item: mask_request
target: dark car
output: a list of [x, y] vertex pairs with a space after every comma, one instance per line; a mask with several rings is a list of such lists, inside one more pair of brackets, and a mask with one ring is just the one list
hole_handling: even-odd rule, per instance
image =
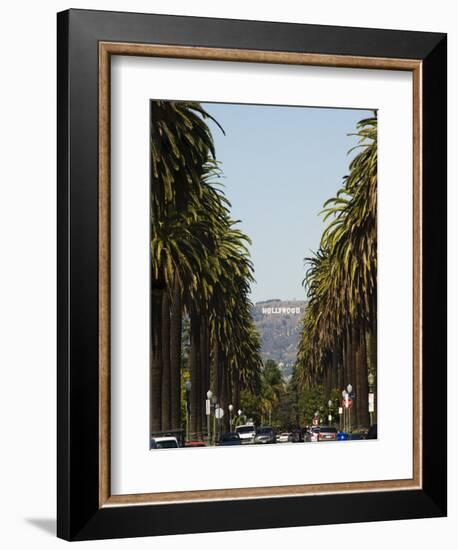
[[292, 431], [292, 441], [293, 443], [304, 442], [305, 438], [305, 435], [303, 430], [299, 429], [296, 429]]
[[364, 440], [365, 438], [364, 434], [362, 433], [354, 433], [340, 432], [340, 430], [337, 434], [337, 438], [335, 438], [339, 441], [344, 441], [353, 440], [351, 441], [360, 440]]
[[362, 433], [353, 433], [349, 434], [349, 439], [352, 440], [361, 440], [365, 439], [364, 434]]
[[276, 443], [276, 440], [275, 433], [272, 427], [261, 427], [256, 430], [256, 432], [254, 441], [256, 444], [267, 443]]
[[374, 424], [370, 426], [370, 427], [367, 434], [366, 439], [377, 439], [377, 424]]
[[150, 441], [150, 449], [164, 449], [179, 448], [179, 444], [177, 438], [172, 436], [164, 436], [162, 437], [152, 437]]
[[239, 433], [234, 432], [231, 432], [227, 433], [223, 433], [220, 437], [218, 443], [219, 446], [227, 446], [240, 445], [242, 444]]

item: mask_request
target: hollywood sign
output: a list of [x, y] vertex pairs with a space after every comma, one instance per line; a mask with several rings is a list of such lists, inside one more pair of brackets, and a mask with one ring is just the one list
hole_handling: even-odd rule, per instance
[[302, 308], [298, 307], [263, 307], [262, 309], [262, 313], [267, 315], [274, 314], [300, 314]]

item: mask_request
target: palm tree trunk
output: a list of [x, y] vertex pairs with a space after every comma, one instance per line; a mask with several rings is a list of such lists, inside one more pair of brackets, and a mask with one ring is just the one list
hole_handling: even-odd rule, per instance
[[325, 367], [324, 378], [325, 394], [325, 398], [326, 402], [329, 400], [330, 396], [331, 385], [330, 366], [329, 362], [327, 362]]
[[331, 380], [330, 384], [331, 390], [332, 390], [338, 387], [338, 349], [333, 349], [331, 361], [332, 361], [331, 366]]
[[212, 366], [213, 374], [212, 379], [213, 377], [213, 386], [212, 391], [215, 396], [219, 397], [220, 393], [221, 386], [220, 375], [220, 359], [221, 361], [220, 352], [220, 347], [219, 343], [215, 337], [215, 341], [213, 345], [213, 359]]
[[204, 316], [201, 321], [200, 332], [200, 345], [201, 367], [202, 390], [204, 395], [208, 389], [207, 386], [207, 358], [206, 335], [206, 319]]
[[377, 342], [376, 340], [377, 336], [370, 329], [366, 334], [366, 352], [368, 365], [368, 369], [374, 376], [374, 385], [372, 389], [374, 393], [375, 401], [375, 409], [372, 418], [374, 423], [378, 422], [377, 421], [377, 400], [376, 396], [377, 382]]
[[237, 373], [234, 373], [234, 395], [233, 399], [234, 403], [234, 415], [240, 408], [240, 381], [239, 377]]
[[227, 404], [228, 406], [227, 399], [227, 362], [225, 357], [223, 363], [221, 371], [221, 394], [219, 398], [219, 403], [224, 412], [224, 416], [220, 422], [222, 430], [225, 430], [227, 417]]
[[150, 345], [151, 349], [150, 366], [150, 432], [159, 432], [162, 428], [162, 412], [161, 400], [162, 378], [162, 299], [163, 289], [153, 287], [151, 290], [151, 311], [150, 315], [151, 321], [151, 340]]
[[345, 353], [344, 362], [345, 362], [344, 383], [344, 388], [345, 390], [350, 382], [351, 384], [352, 372], [351, 366], [352, 358], [352, 347], [350, 330], [348, 327], [346, 331]]
[[351, 348], [350, 371], [350, 383], [355, 389], [356, 385], [356, 354], [358, 338], [357, 337], [357, 333], [356, 329], [354, 325], [352, 325], [351, 332]]
[[368, 356], [366, 344], [364, 336], [363, 338], [362, 336], [361, 341], [360, 351], [361, 361], [360, 387], [360, 427], [365, 428], [369, 428], [368, 394], [369, 392], [368, 381], [368, 362], [367, 358]]
[[200, 346], [201, 368], [201, 396], [200, 400], [202, 413], [201, 416], [201, 432], [207, 432], [207, 420], [204, 406], [205, 404], [207, 391], [209, 390], [209, 384], [208, 380], [209, 374], [209, 358], [208, 335], [208, 321], [207, 316], [204, 316], [201, 321], [200, 334]]
[[228, 432], [230, 430], [229, 413], [229, 404], [233, 404], [232, 401], [232, 393], [231, 374], [231, 370], [228, 365], [228, 367], [226, 370], [226, 397], [227, 403], [226, 402], [225, 416], [226, 418], [225, 427]]
[[337, 387], [338, 387], [340, 391], [342, 391], [344, 387], [344, 375], [343, 370], [344, 372], [343, 359], [343, 351], [344, 347], [343, 345], [343, 341], [339, 339], [337, 348], [338, 352], [338, 370]]
[[199, 327], [199, 319], [197, 314], [194, 311], [190, 316], [190, 341], [189, 366], [191, 383], [190, 402], [190, 438], [194, 440], [197, 436], [199, 423], [198, 405], [199, 389], [199, 346], [200, 342]]
[[178, 279], [175, 277], [170, 310], [170, 380], [171, 402], [171, 426], [173, 430], [177, 430], [181, 429], [181, 357], [182, 335], [182, 316], [181, 293]]
[[369, 348], [368, 353], [371, 359], [370, 359], [372, 370], [372, 372], [375, 377], [374, 393], [375, 401], [375, 410], [373, 414], [373, 422], [377, 424], [377, 372], [378, 374], [377, 365], [377, 303], [376, 294], [373, 297], [373, 306], [371, 312], [372, 321], [371, 326], [371, 336], [372, 334], [370, 350]]
[[227, 392], [228, 404], [232, 404], [233, 406], [233, 385], [232, 381], [233, 379], [233, 373], [232, 375], [233, 368], [229, 368], [231, 369], [228, 369], [227, 380]]
[[196, 336], [197, 356], [197, 361], [196, 365], [197, 369], [196, 380], [195, 396], [196, 400], [196, 420], [197, 432], [196, 436], [199, 441], [202, 433], [203, 417], [203, 394], [202, 390], [203, 386], [202, 373], [202, 358], [200, 346], [200, 328], [202, 320], [199, 318], [197, 329], [198, 333]]
[[363, 371], [362, 344], [362, 339], [360, 334], [357, 335], [355, 350], [355, 388], [356, 398], [354, 402], [355, 416], [355, 427], [361, 427], [362, 417], [362, 401], [363, 397], [362, 392], [363, 392], [362, 383]]
[[162, 304], [162, 379], [161, 402], [161, 415], [162, 431], [169, 430], [171, 429], [170, 421], [171, 398], [170, 377], [170, 301], [168, 291], [163, 291]]

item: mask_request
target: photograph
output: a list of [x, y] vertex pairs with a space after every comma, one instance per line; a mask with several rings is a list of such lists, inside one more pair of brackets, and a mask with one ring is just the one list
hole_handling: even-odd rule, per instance
[[149, 446], [152, 451], [181, 448], [334, 442], [377, 439], [377, 108], [364, 109], [203, 102], [150, 99], [150, 390]]
[[[447, 406], [447, 140], [447, 51], [455, 54], [442, 19], [433, 11], [385, 7], [375, 29], [373, 11], [355, 10], [336, 2], [334, 11], [318, 6], [318, 13], [252, 11], [216, 13], [213, 8], [153, 13], [62, 8], [57, 17], [57, 57], [49, 67], [54, 92], [42, 95], [49, 102], [57, 98], [57, 161], [57, 272], [41, 281], [44, 290], [57, 282], [54, 308], [57, 363], [57, 455], [41, 462], [53, 475], [46, 484], [57, 487], [57, 537], [72, 541], [173, 536], [168, 540], [200, 540], [199, 533], [219, 541], [233, 541], [219, 533], [258, 537], [303, 533], [319, 541], [334, 528], [358, 531], [351, 541], [395, 541], [412, 536], [405, 520], [447, 521]], [[30, 274], [30, 254], [44, 255], [25, 230], [23, 244], [13, 246], [16, 259], [26, 258], [28, 265], [22, 270], [10, 261], [21, 291], [29, 288], [17, 273]], [[48, 211], [22, 196], [21, 203], [56, 228]], [[28, 316], [17, 305], [18, 292], [10, 292], [20, 327]], [[54, 31], [40, 17], [31, 19], [49, 39]], [[424, 527], [418, 541], [431, 543], [433, 530]], [[32, 419], [26, 406], [21, 441]], [[24, 78], [13, 90], [30, 91]], [[16, 178], [24, 162], [11, 164]], [[42, 520], [30, 511], [29, 525]], [[34, 193], [44, 194], [32, 176]], [[37, 159], [51, 158], [38, 148]], [[49, 494], [49, 486], [31, 495]]]

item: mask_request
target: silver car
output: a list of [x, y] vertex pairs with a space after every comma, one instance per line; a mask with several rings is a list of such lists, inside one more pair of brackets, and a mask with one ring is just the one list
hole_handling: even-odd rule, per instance
[[254, 442], [257, 444], [270, 443], [276, 443], [275, 433], [272, 427], [259, 427], [256, 431]]

